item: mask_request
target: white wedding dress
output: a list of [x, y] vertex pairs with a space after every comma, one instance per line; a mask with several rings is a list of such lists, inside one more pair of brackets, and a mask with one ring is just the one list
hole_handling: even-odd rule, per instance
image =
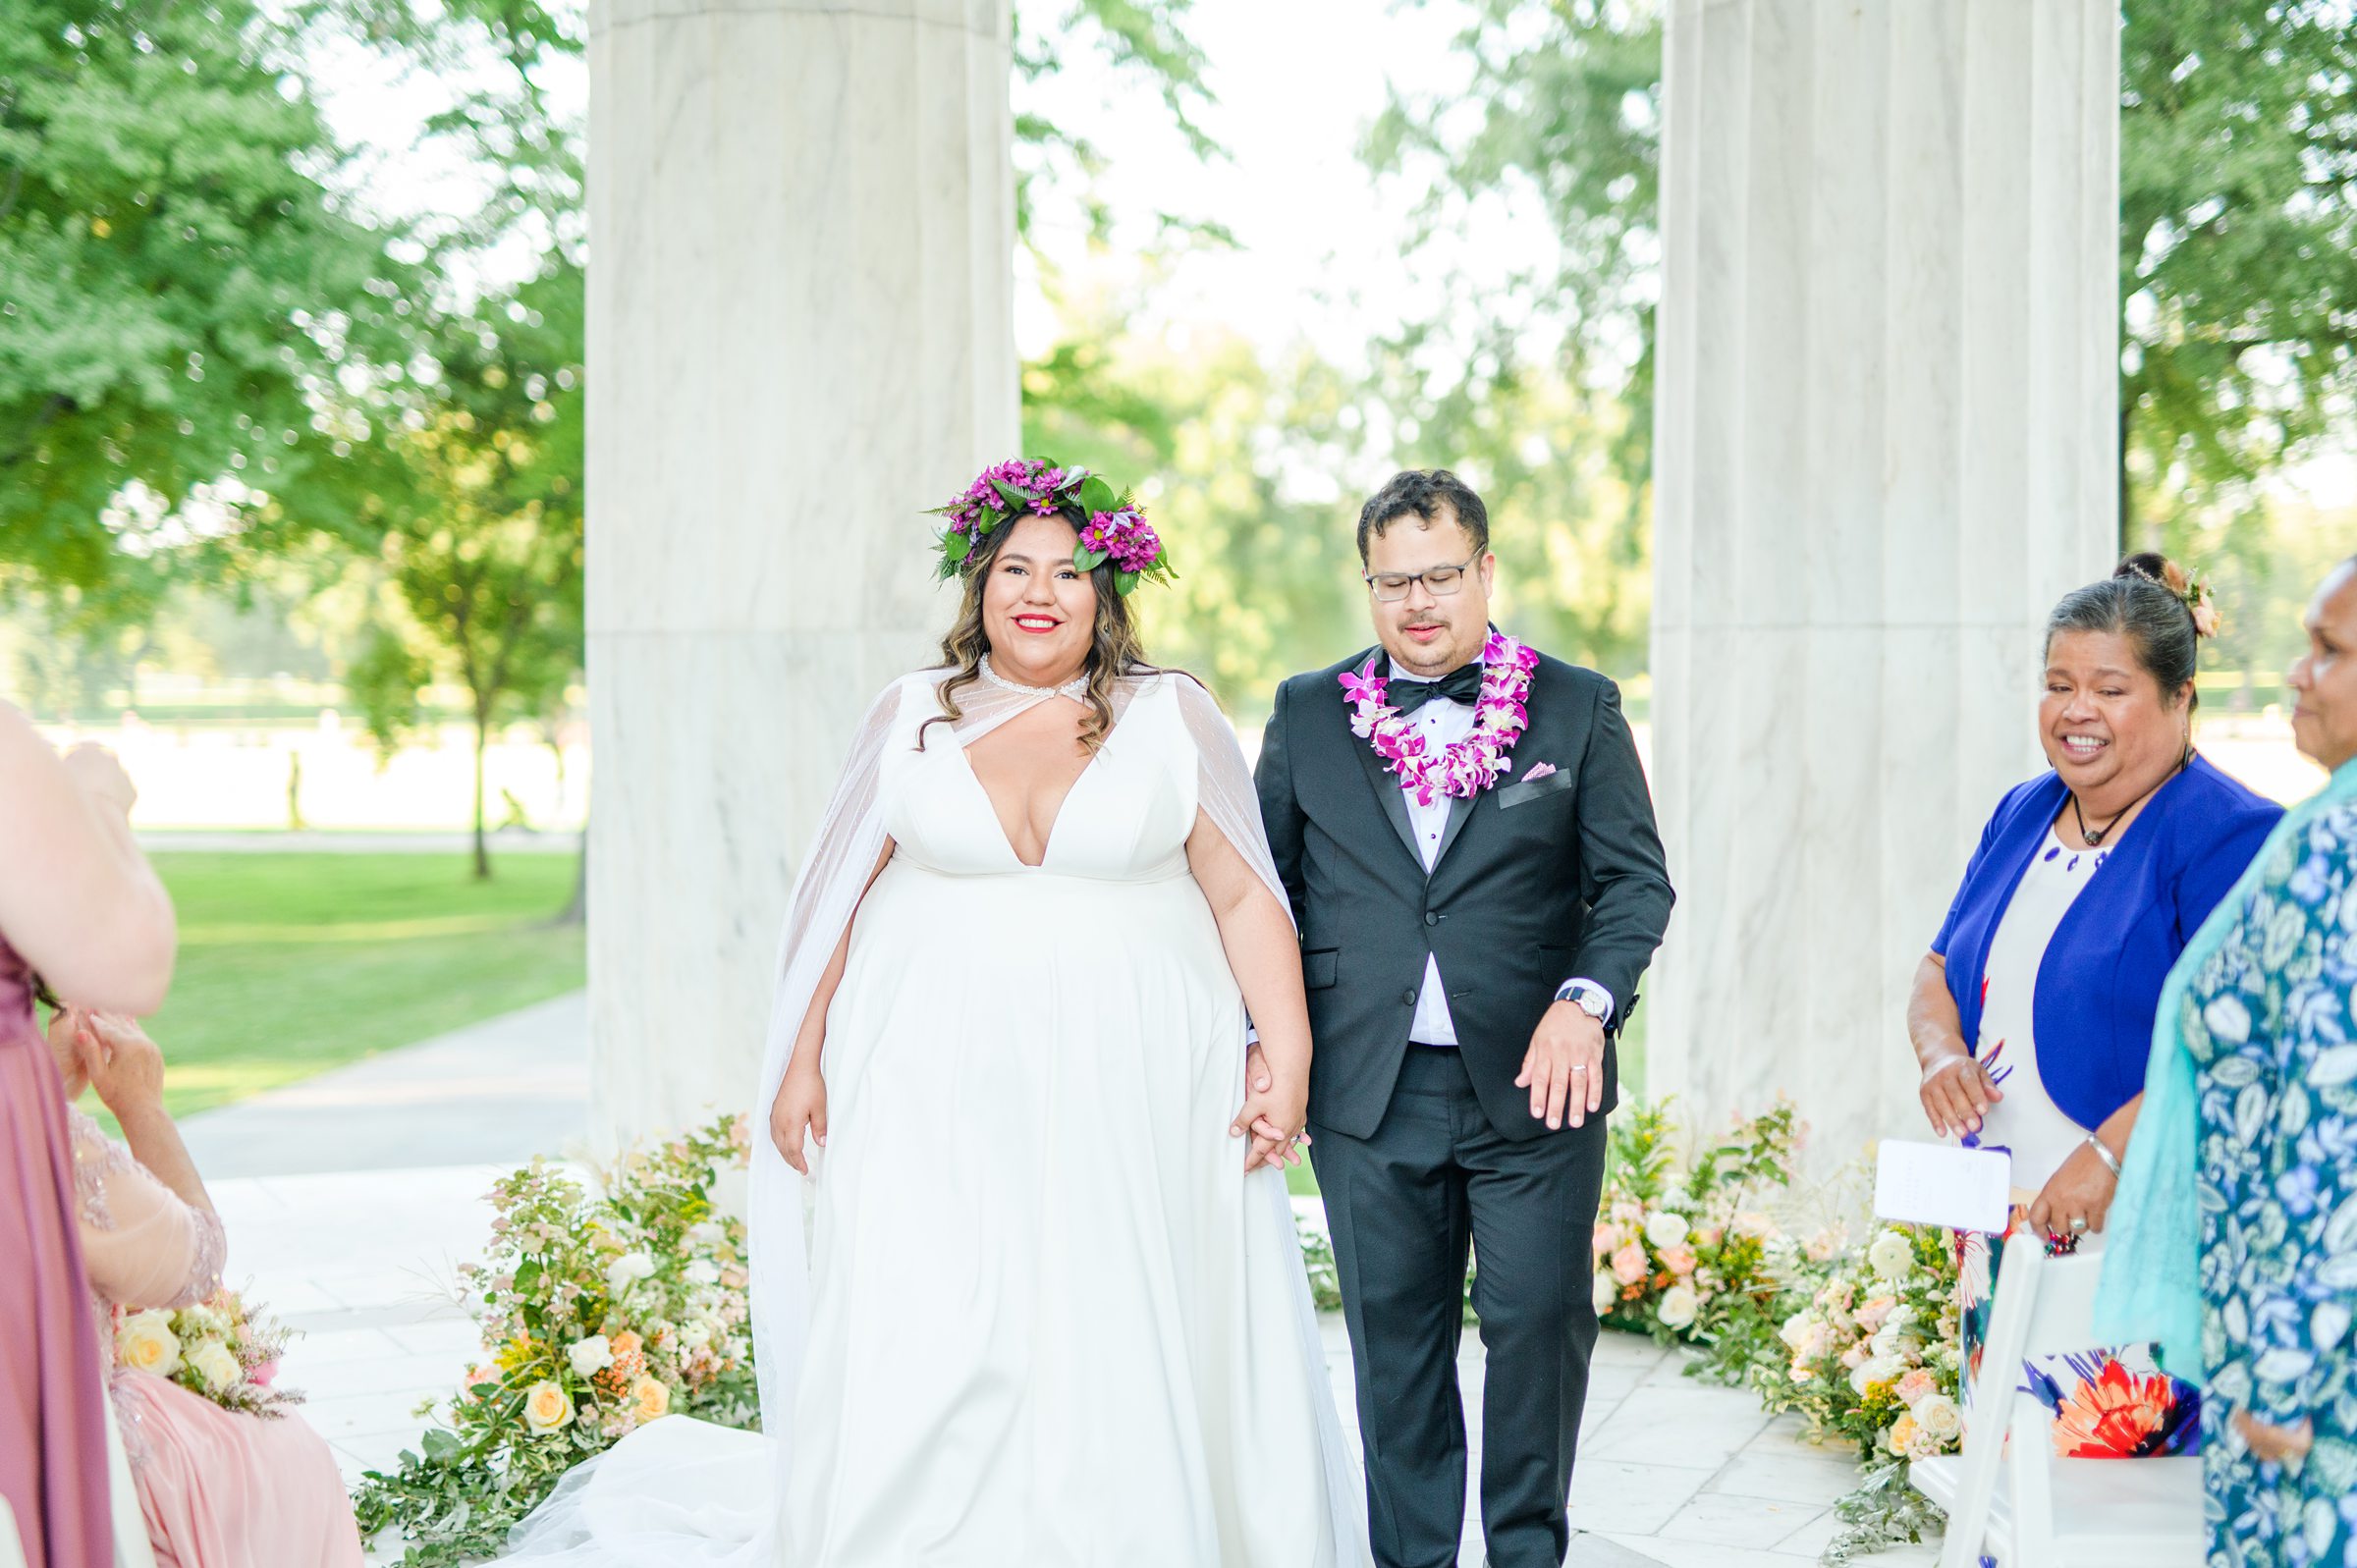
[[[847, 968], [828, 1011], [823, 1058], [831, 1132], [810, 1183], [805, 1275], [800, 1179], [757, 1137], [754, 1306], [768, 1438], [673, 1418], [651, 1424], [579, 1471], [516, 1534], [519, 1556], [590, 1568], [713, 1564], [764, 1568], [1356, 1568], [1368, 1561], [1359, 1481], [1343, 1447], [1282, 1173], [1241, 1171], [1244, 1145], [1227, 1130], [1241, 1101], [1246, 1018], [1213, 916], [1184, 853], [1200, 810], [1277, 889], [1241, 754], [1206, 692], [1175, 674], [1120, 681], [1117, 725], [1066, 797], [1037, 868], [1018, 860], [963, 747], [1051, 694], [992, 680], [959, 692], [960, 720], [939, 724], [938, 671], [901, 681], [873, 709], [795, 894], [758, 1124], [842, 923], [855, 906]], [[894, 856], [859, 896], [888, 836]]]

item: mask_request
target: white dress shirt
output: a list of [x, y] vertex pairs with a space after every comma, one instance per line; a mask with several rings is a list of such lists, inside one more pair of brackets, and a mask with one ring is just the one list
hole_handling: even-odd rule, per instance
[[[1430, 952], [1408, 1036], [1412, 1042], [1434, 1047], [1455, 1047], [1458, 1042], [1435, 955]], [[1471, 735], [1476, 716], [1473, 706], [1437, 698], [1426, 702], [1405, 720], [1425, 738], [1428, 752], [1435, 753]], [[1432, 804], [1426, 805], [1402, 783], [1405, 805], [1418, 851], [1428, 874], [1435, 868], [1453, 803], [1452, 798], [1435, 790]], [[1603, 997], [1609, 1009], [1616, 1004], [1607, 989], [1583, 977], [1569, 983], [1591, 989]], [[1414, 676], [1394, 665], [1389, 677], [1393, 681], [1427, 681], [1442, 678]]]

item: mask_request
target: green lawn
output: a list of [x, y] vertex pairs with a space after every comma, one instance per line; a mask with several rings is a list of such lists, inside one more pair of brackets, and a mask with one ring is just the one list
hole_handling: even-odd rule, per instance
[[152, 857], [179, 909], [181, 954], [168, 1001], [147, 1027], [167, 1053], [167, 1107], [176, 1116], [216, 1106], [579, 988], [585, 971], [582, 931], [546, 924], [569, 900], [576, 870], [571, 855], [498, 856], [490, 883], [471, 882], [462, 854], [162, 853]]
[[[1624, 1101], [1641, 1096], [1644, 1090], [1648, 1013], [1641, 1005], [1630, 1021], [1619, 1044], [1620, 1090]], [[1289, 1191], [1295, 1196], [1315, 1196], [1320, 1192], [1311, 1167], [1306, 1162], [1300, 1165], [1288, 1167], [1287, 1174]]]

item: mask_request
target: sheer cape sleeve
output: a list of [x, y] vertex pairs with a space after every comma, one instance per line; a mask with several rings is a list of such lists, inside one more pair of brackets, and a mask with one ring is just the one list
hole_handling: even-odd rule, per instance
[[69, 1109], [81, 1237], [86, 1270], [93, 1290], [106, 1301], [135, 1310], [182, 1308], [204, 1301], [219, 1290], [226, 1252], [225, 1233], [217, 1215], [187, 1203], [157, 1179], [82, 1111]]
[[1179, 713], [1194, 746], [1198, 765], [1197, 792], [1199, 809], [1271, 892], [1289, 923], [1295, 919], [1291, 900], [1283, 883], [1265, 831], [1256, 784], [1232, 725], [1210, 692], [1191, 677], [1174, 675]]

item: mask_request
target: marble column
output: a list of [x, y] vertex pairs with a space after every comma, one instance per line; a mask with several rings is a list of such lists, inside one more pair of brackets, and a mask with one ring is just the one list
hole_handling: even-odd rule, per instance
[[998, 0], [591, 0], [587, 659], [597, 770], [589, 847], [592, 1129], [599, 1144], [681, 1125], [710, 1106], [750, 1106], [788, 891], [859, 714], [889, 679], [926, 661], [954, 604], [933, 582], [924, 513], [1018, 445], [1018, 384], [1012, 316], [1014, 215], [1009, 11]]
[[1876, 1134], [1924, 1135], [1903, 1025], [1905, 996], [1988, 814], [2003, 789], [2043, 767], [2033, 731], [2043, 619], [2063, 591], [2108, 572], [2115, 547], [2118, 39], [2114, 0], [1673, 0], [1667, 20], [1656, 471], [1655, 784], [1680, 904], [1651, 991], [1651, 1084], [1714, 1117], [1790, 1093], [1816, 1130], [1819, 1162], [1850, 1160]]

